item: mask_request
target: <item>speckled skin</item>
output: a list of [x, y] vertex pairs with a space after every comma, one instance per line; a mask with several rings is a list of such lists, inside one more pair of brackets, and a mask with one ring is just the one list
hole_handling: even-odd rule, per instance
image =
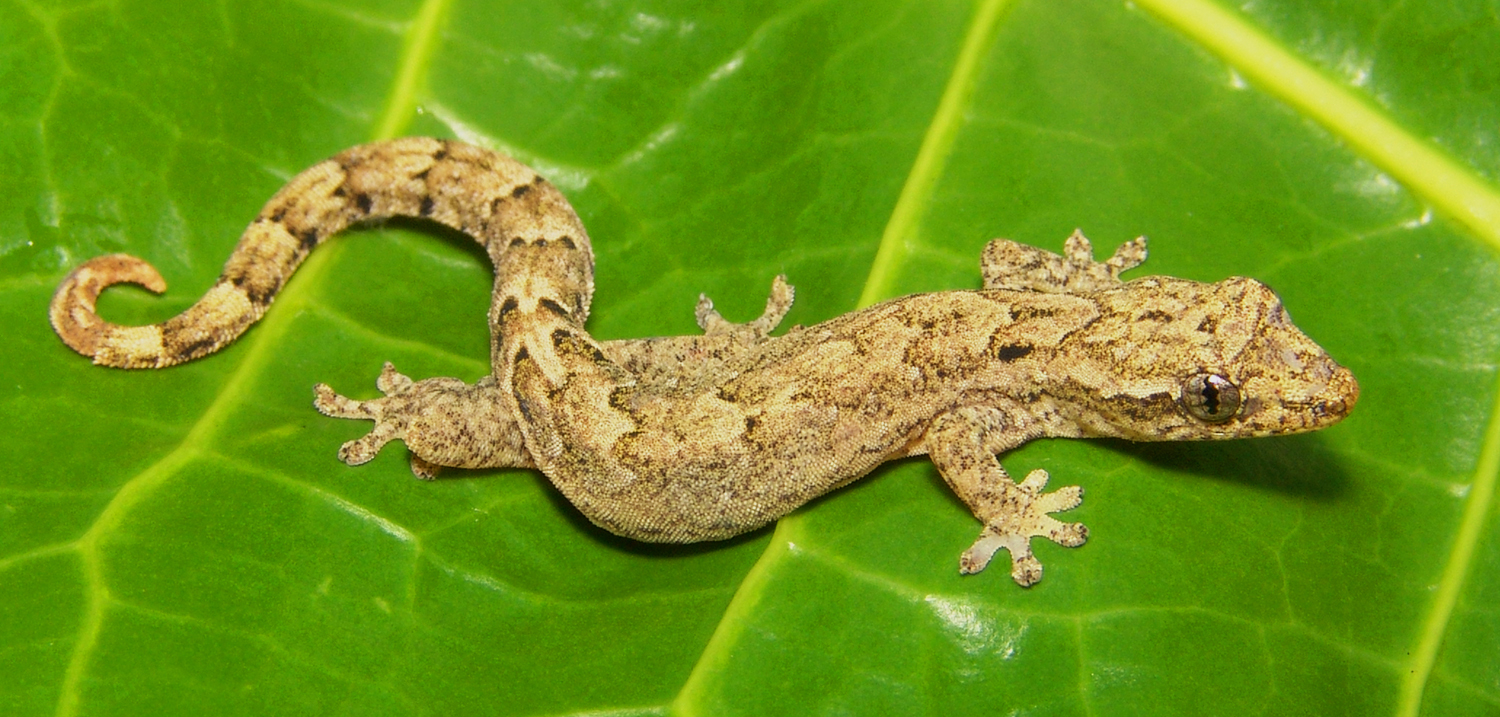
[[1252, 279], [1232, 278], [1212, 285], [1157, 276], [1122, 283], [1117, 275], [1145, 260], [1144, 240], [1127, 243], [1107, 262], [1095, 263], [1087, 240], [1075, 232], [1062, 256], [997, 239], [983, 252], [984, 289], [907, 296], [770, 338], [792, 301], [792, 289], [778, 276], [763, 316], [743, 326], [726, 322], [704, 298], [696, 311], [705, 335], [598, 343], [584, 329], [593, 290], [591, 241], [563, 195], [530, 169], [494, 152], [450, 141], [410, 138], [352, 148], [300, 174], [272, 198], [243, 236], [215, 287], [182, 315], [154, 326], [122, 327], [100, 320], [93, 305], [103, 287], [126, 280], [164, 291], [160, 275], [139, 259], [118, 254], [85, 262], [62, 282], [52, 302], [51, 321], [66, 344], [100, 364], [129, 368], [165, 367], [214, 352], [258, 319], [302, 259], [321, 241], [353, 223], [393, 216], [426, 217], [469, 234], [485, 248], [497, 270], [490, 314], [493, 374], [472, 386], [448, 377], [414, 382], [387, 365], [376, 383], [386, 397], [356, 402], [318, 384], [316, 407], [329, 416], [375, 420], [372, 433], [341, 448], [340, 457], [352, 466], [369, 460], [392, 438], [407, 443], [417, 475], [431, 478], [439, 467], [537, 467], [589, 519], [612, 532], [653, 543], [722, 539], [759, 527], [895, 458], [926, 453], [985, 527], [959, 562], [964, 573], [981, 571], [999, 548], [1008, 549], [1016, 582], [1032, 586], [1043, 572], [1028, 543], [1036, 535], [1073, 547], [1086, 541], [1086, 528], [1050, 517], [1081, 502], [1077, 486], [1044, 494], [1045, 470], [1014, 483], [995, 456], [1041, 436], [1111, 436], [1137, 440], [1219, 439], [1311, 431], [1346, 416], [1359, 395], [1354, 378], [1292, 324], [1274, 292]]

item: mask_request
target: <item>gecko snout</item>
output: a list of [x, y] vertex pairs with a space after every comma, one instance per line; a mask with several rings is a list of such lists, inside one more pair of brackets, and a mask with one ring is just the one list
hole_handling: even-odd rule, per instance
[[1337, 365], [1322, 394], [1314, 404], [1314, 412], [1325, 419], [1328, 424], [1341, 420], [1351, 411], [1357, 402], [1360, 391], [1358, 383], [1349, 369]]

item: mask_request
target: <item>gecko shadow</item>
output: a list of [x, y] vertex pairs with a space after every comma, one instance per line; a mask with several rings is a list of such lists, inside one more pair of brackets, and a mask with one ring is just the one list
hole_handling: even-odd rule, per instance
[[1326, 445], [1321, 436], [1310, 434], [1224, 442], [1161, 442], [1139, 443], [1116, 439], [1101, 439], [1096, 442], [1110, 450], [1126, 454], [1161, 468], [1320, 501], [1334, 502], [1349, 492], [1351, 477], [1344, 464]]
[[[1335, 502], [1349, 492], [1352, 476], [1320, 436], [1311, 434], [1250, 440], [1214, 442], [1134, 442], [1121, 439], [1089, 439], [1089, 443], [1136, 458], [1158, 468], [1324, 502]], [[615, 535], [593, 524], [550, 484], [543, 490], [550, 502], [568, 522], [595, 541], [627, 554], [665, 558], [687, 558], [758, 540], [776, 528], [774, 523], [728, 539], [693, 543], [649, 543]], [[846, 489], [819, 496], [798, 510], [804, 510], [914, 462], [927, 462], [925, 455], [885, 463]], [[967, 509], [928, 462], [926, 476], [959, 510]], [[529, 474], [546, 484], [547, 479], [534, 471], [514, 471]], [[1087, 479], [1074, 478], [1061, 484], [1087, 484]], [[493, 471], [485, 470], [462, 475], [490, 475]]]
[[[1352, 477], [1338, 457], [1325, 446], [1321, 435], [1307, 434], [1257, 439], [1227, 441], [1141, 442], [1110, 438], [1086, 438], [1088, 444], [1137, 459], [1159, 469], [1183, 473], [1187, 479], [1205, 478], [1328, 503], [1338, 501], [1349, 493]], [[1007, 468], [1023, 476], [1033, 468], [1046, 467], [1052, 472], [1051, 490], [1066, 485], [1081, 485], [1088, 505], [1091, 476], [1058, 466], [1007, 459], [1007, 453], [998, 457]], [[928, 480], [959, 510], [967, 509], [957, 495], [953, 494], [934, 466], [928, 464], [925, 471]], [[873, 475], [925, 457], [913, 457], [884, 464]], [[1038, 439], [1038, 444], [1053, 441], [1073, 441], [1078, 439]]]

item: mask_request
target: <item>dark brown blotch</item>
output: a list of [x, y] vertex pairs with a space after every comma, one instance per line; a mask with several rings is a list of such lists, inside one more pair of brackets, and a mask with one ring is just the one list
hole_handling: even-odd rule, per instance
[[298, 239], [300, 249], [304, 254], [309, 252], [317, 246], [320, 240], [320, 234], [317, 228], [309, 228], [295, 233]]
[[1177, 403], [1176, 396], [1168, 392], [1159, 392], [1140, 397], [1119, 394], [1102, 398], [1103, 402], [1109, 407], [1107, 410], [1118, 416], [1126, 418], [1137, 424], [1147, 424], [1160, 421], [1162, 416], [1175, 412]]
[[254, 266], [234, 265], [227, 268], [218, 280], [220, 284], [229, 284], [237, 288], [252, 304], [262, 307], [269, 305], [282, 285], [282, 277], [266, 273], [254, 273]]
[[1003, 362], [1011, 362], [1029, 355], [1034, 349], [1032, 345], [1018, 344], [1006, 344], [995, 346], [992, 351], [992, 356], [997, 360]]
[[630, 413], [634, 412], [633, 398], [636, 391], [634, 387], [628, 386], [620, 386], [612, 389], [607, 400], [610, 407], [623, 413]]
[[1023, 321], [1037, 319], [1044, 319], [1056, 316], [1058, 312], [1055, 308], [1048, 306], [1033, 306], [1020, 305], [1012, 307], [1011, 316], [1014, 321]]
[[[502, 322], [507, 318], [507, 316], [518, 309], [519, 303], [517, 299], [513, 296], [508, 296], [502, 302], [497, 313], [497, 319]], [[522, 351], [525, 351], [524, 346]]]
[[551, 335], [554, 346], [560, 353], [585, 356], [597, 366], [606, 367], [612, 366], [612, 364], [597, 347], [583, 340], [570, 330], [565, 328], [556, 328]]
[[[530, 423], [534, 422], [534, 418], [531, 409], [530, 405], [522, 396], [519, 391], [514, 391], [513, 394], [518, 408], [525, 422]], [[517, 360], [521, 359], [522, 355], [518, 353]]]
[[269, 305], [281, 288], [281, 282], [278, 278], [274, 278], [265, 285], [259, 286], [252, 284], [245, 285], [240, 288], [250, 303], [257, 306], [264, 307]]
[[1139, 314], [1139, 319], [1161, 323], [1171, 323], [1175, 318], [1167, 312], [1159, 309], [1149, 309]]
[[169, 348], [174, 357], [183, 360], [190, 360], [215, 352], [219, 346], [218, 340], [212, 337], [205, 337], [186, 343], [179, 343], [182, 339], [173, 335], [174, 333], [164, 329], [162, 338], [163, 344]]

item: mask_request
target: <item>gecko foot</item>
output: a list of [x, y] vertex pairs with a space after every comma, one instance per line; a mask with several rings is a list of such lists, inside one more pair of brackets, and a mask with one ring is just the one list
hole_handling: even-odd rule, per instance
[[[373, 459], [387, 442], [404, 438], [412, 415], [412, 388], [417, 385], [411, 378], [398, 372], [390, 362], [386, 362], [375, 385], [386, 397], [363, 401], [354, 400], [336, 393], [328, 385], [320, 383], [315, 386], [315, 408], [325, 415], [338, 418], [373, 420], [377, 425], [364, 437], [344, 443], [338, 453], [339, 459], [351, 466], [363, 465]], [[436, 477], [439, 466], [412, 453], [411, 469], [417, 477], [430, 480]], [[461, 382], [456, 379], [427, 379], [423, 384], [435, 381]]]
[[1065, 241], [1064, 253], [1073, 273], [1082, 274], [1097, 274], [1102, 271], [1110, 280], [1100, 279], [1101, 282], [1119, 284], [1119, 273], [1140, 266], [1147, 258], [1146, 238], [1142, 236], [1119, 246], [1111, 257], [1103, 262], [1095, 262], [1092, 245], [1079, 228]]
[[1143, 264], [1147, 256], [1146, 237], [1140, 237], [1121, 245], [1109, 259], [1099, 262], [1094, 260], [1092, 245], [1080, 230], [1075, 230], [1065, 243], [1064, 251], [1061, 255], [1003, 239], [995, 239], [986, 246], [981, 261], [984, 288], [1055, 293], [1074, 293], [1105, 290], [1121, 286], [1120, 273]]
[[984, 570], [999, 549], [1004, 548], [1009, 551], [1012, 562], [1011, 576], [1022, 587], [1031, 587], [1042, 578], [1042, 566], [1031, 551], [1030, 542], [1031, 537], [1045, 537], [1065, 547], [1077, 547], [1087, 541], [1088, 529], [1080, 523], [1064, 523], [1051, 517], [1050, 513], [1069, 510], [1079, 505], [1082, 499], [1082, 487], [1069, 485], [1051, 493], [1041, 493], [1050, 478], [1045, 470], [1038, 469], [1031, 472], [1019, 485], [1020, 501], [1005, 506], [1009, 509], [990, 519], [977, 540], [960, 558], [960, 573], [973, 574]]
[[712, 300], [702, 293], [695, 309], [695, 317], [698, 324], [707, 336], [711, 336], [746, 331], [756, 340], [764, 339], [770, 332], [776, 328], [792, 306], [795, 295], [794, 287], [787, 282], [785, 275], [779, 275], [774, 278], [772, 288], [762, 315], [756, 319], [743, 324], [738, 324], [725, 320], [714, 307]]
[[385, 397], [361, 401], [339, 395], [324, 383], [316, 385], [314, 406], [329, 417], [371, 420], [376, 424], [366, 436], [343, 444], [338, 453], [339, 459], [353, 467], [372, 460], [387, 442], [399, 439], [407, 445], [412, 473], [425, 481], [436, 478], [442, 467], [467, 468], [533, 467], [520, 430], [494, 378], [489, 375], [470, 385], [457, 378], [437, 377], [414, 381], [386, 362], [376, 384]]

